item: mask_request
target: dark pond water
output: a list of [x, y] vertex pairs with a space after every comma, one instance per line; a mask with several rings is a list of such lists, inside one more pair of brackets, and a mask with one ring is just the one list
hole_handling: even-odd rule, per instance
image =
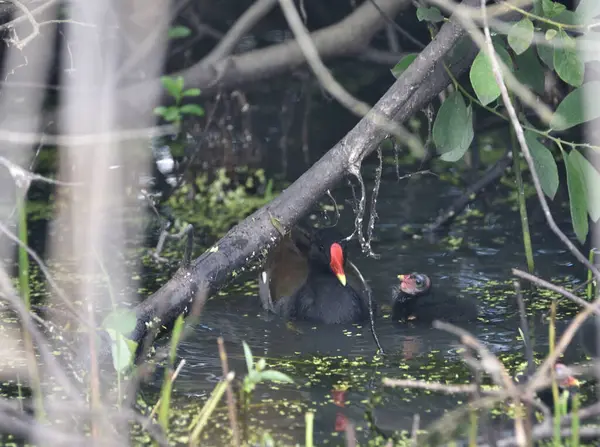
[[[249, 277], [246, 283], [240, 281], [209, 301], [193, 334], [182, 343], [178, 354], [187, 362], [178, 379], [175, 388], [180, 405], [197, 404], [211, 391], [221, 376], [221, 368], [216, 346], [216, 338], [223, 335], [230, 357], [230, 366], [241, 377], [245, 372], [241, 343], [246, 340], [256, 357], [267, 357], [269, 367], [285, 372], [295, 379], [296, 385], [260, 386], [253, 397], [253, 420], [275, 436], [299, 443], [304, 437], [304, 410], [315, 409], [315, 434], [318, 444], [343, 444], [343, 434], [336, 430], [336, 421], [342, 413], [357, 426], [359, 439], [372, 437], [365, 415], [370, 406], [369, 399], [375, 393], [380, 399], [371, 415], [379, 430], [410, 430], [415, 412], [420, 414], [422, 427], [439, 417], [445, 409], [452, 408], [463, 398], [416, 391], [382, 389], [381, 377], [412, 378], [464, 383], [471, 379], [462, 363], [453, 337], [426, 324], [402, 324], [392, 321], [385, 309], [376, 326], [380, 340], [388, 355], [383, 358], [374, 357], [377, 350], [367, 325], [323, 326], [289, 323], [261, 312], [255, 278]], [[508, 188], [488, 193], [485, 202], [480, 201], [452, 226], [451, 232], [429, 237], [411, 237], [405, 226], [417, 227], [432, 221], [439, 210], [461, 191], [435, 176], [417, 176], [397, 182], [394, 167], [384, 169], [384, 177], [377, 209], [379, 215], [372, 249], [381, 256], [376, 260], [362, 256], [355, 241], [354, 259], [373, 289], [375, 299], [383, 305], [388, 303], [397, 274], [415, 271], [425, 272], [433, 279], [434, 293], [429, 298], [438, 317], [467, 328], [513, 368], [522, 360], [522, 343], [519, 339], [518, 318], [510, 271], [514, 267], [525, 268], [520, 222], [513, 202], [504, 200], [509, 194]], [[548, 229], [535, 203], [531, 200], [530, 215], [537, 273], [543, 277], [554, 279], [572, 288], [584, 277], [583, 271]], [[543, 324], [543, 313], [549, 309], [548, 295], [539, 294], [532, 297], [529, 308], [536, 325], [536, 349], [541, 357], [547, 350], [546, 328]], [[477, 303], [481, 317], [475, 322], [461, 322], [461, 307], [467, 303]], [[347, 389], [344, 409], [332, 403], [332, 389]], [[568, 210], [556, 205], [555, 215], [562, 228], [569, 230]], [[353, 225], [351, 212], [347, 206], [340, 225], [349, 235]], [[226, 422], [224, 418], [209, 434], [216, 444]], [[335, 192], [339, 203], [349, 196], [348, 187]], [[561, 306], [561, 314], [566, 320], [574, 309]], [[580, 352], [569, 352], [569, 360], [581, 360]]]

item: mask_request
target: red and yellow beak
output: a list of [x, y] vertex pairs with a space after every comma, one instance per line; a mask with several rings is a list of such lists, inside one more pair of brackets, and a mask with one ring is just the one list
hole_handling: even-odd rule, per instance
[[343, 267], [344, 262], [343, 251], [341, 245], [337, 243], [333, 243], [330, 248], [330, 267], [332, 271], [336, 276], [342, 285], [346, 286], [347, 282], [345, 273]]

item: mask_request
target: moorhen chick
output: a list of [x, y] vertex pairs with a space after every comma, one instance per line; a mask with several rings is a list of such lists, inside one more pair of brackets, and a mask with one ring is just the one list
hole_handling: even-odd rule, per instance
[[[567, 412], [571, 412], [573, 395], [579, 391], [579, 381], [572, 375], [570, 369], [565, 365], [558, 362], [555, 366], [555, 376], [558, 387], [559, 397], [566, 391], [569, 393], [567, 399]], [[538, 390], [537, 394], [541, 401], [554, 413], [554, 399], [551, 386]]]
[[308, 321], [329, 324], [338, 324], [355, 323], [366, 320], [369, 316], [368, 299], [364, 284], [360, 279], [356, 267], [347, 259], [346, 245], [341, 236], [334, 228], [325, 228], [309, 230], [296, 226], [268, 256], [265, 270], [259, 274], [259, 293], [263, 307], [267, 310], [287, 319]]
[[[556, 363], [554, 367], [558, 389], [559, 397], [561, 397], [565, 391], [569, 393], [567, 399], [567, 412], [571, 412], [573, 395], [579, 392], [580, 385], [578, 380], [573, 376], [571, 370], [565, 365], [561, 363]], [[551, 384], [543, 388], [537, 390], [537, 396], [550, 411], [553, 415], [555, 406]], [[526, 372], [521, 372], [515, 378], [516, 383], [527, 383], [529, 376]]]
[[418, 318], [414, 313], [417, 306], [418, 298], [429, 293], [431, 288], [431, 280], [427, 275], [419, 273], [411, 273], [409, 274], [401, 274], [397, 276], [400, 281], [400, 285], [394, 286], [392, 294], [392, 319], [406, 321]]
[[476, 320], [479, 314], [477, 303], [472, 299], [455, 296], [444, 296], [443, 300], [433, 295], [431, 279], [424, 273], [414, 273], [398, 275], [400, 283], [393, 288], [392, 297], [392, 320], [409, 321], [417, 323], [430, 323], [436, 320], [459, 323]]

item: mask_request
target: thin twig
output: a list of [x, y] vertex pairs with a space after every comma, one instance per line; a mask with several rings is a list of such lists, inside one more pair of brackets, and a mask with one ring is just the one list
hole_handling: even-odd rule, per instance
[[[230, 423], [233, 439], [233, 445], [237, 447], [240, 445], [240, 437], [237, 416], [235, 399], [232, 386], [230, 382], [227, 382], [226, 391], [227, 404]], [[225, 347], [223, 337], [218, 337], [217, 341], [218, 345], [223, 375], [223, 377], [227, 377], [229, 373], [227, 353]]]
[[293, 0], [279, 0], [279, 2], [289, 25], [309, 65], [321, 84], [327, 91], [330, 94], [350, 111], [361, 117], [365, 116], [369, 116], [375, 124], [401, 139], [406, 144], [410, 147], [416, 150], [422, 150], [421, 143], [419, 139], [412, 134], [403, 126], [395, 122], [389, 120], [377, 112], [368, 104], [358, 100], [347, 92], [332, 75], [322, 62], [317, 49], [314, 44], [303, 23], [294, 5]]
[[240, 38], [246, 33], [267, 14], [269, 13], [278, 0], [256, 0], [236, 21], [227, 33], [207, 56], [201, 60], [201, 64], [205, 65], [209, 65], [213, 64], [227, 56], [232, 52]]
[[516, 276], [527, 280], [541, 287], [558, 293], [584, 308], [589, 308], [593, 312], [600, 316], [600, 309], [589, 302], [575, 295], [571, 292], [561, 287], [544, 280], [536, 276], [515, 268], [513, 268], [512, 273]]
[[[458, 336], [463, 344], [478, 352], [482, 358], [481, 365], [491, 376], [498, 386], [503, 387], [514, 401], [515, 407], [519, 407], [521, 400], [520, 393], [503, 365], [494, 354], [493, 354], [478, 340], [467, 331], [457, 327], [451, 324], [439, 321], [434, 321], [433, 327], [449, 332]], [[517, 439], [521, 445], [525, 445], [526, 437], [524, 430], [523, 420], [520, 412], [515, 412], [515, 430]]]

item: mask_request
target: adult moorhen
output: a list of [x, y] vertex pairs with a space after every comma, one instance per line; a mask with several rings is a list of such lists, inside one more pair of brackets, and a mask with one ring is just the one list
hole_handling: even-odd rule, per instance
[[369, 317], [367, 286], [361, 281], [356, 268], [346, 257], [346, 245], [341, 236], [334, 228], [328, 228], [305, 230], [297, 225], [268, 256], [265, 270], [259, 274], [259, 294], [264, 308], [287, 319], [300, 320], [330, 324], [342, 324], [361, 322]]
[[472, 299], [455, 296], [444, 296], [443, 300], [433, 295], [431, 279], [427, 275], [420, 273], [398, 275], [400, 283], [393, 288], [392, 297], [392, 320], [410, 321], [417, 323], [430, 323], [435, 320], [459, 323], [476, 320], [479, 314], [477, 303]]

